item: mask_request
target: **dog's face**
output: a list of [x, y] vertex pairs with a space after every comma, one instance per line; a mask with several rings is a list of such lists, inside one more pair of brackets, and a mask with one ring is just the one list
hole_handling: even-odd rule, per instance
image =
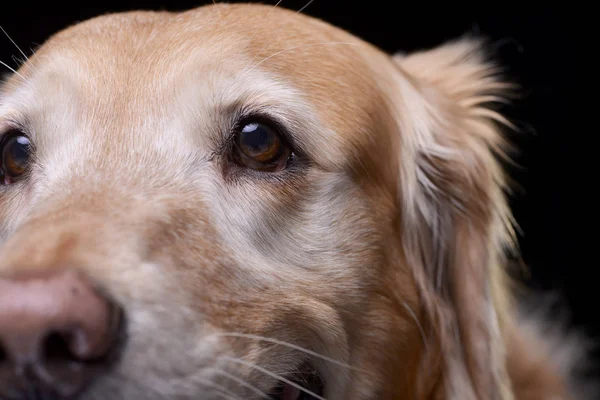
[[[114, 345], [119, 356], [82, 391], [82, 399], [127, 399], [310, 398], [303, 389], [329, 399], [392, 399], [434, 393], [470, 394], [493, 389], [503, 373], [492, 346], [499, 324], [494, 297], [493, 249], [503, 237], [502, 218], [505, 214], [500, 175], [491, 152], [501, 141], [490, 121], [500, 116], [479, 106], [502, 88], [470, 42], [459, 42], [428, 52], [393, 58], [334, 27], [291, 12], [265, 6], [209, 6], [181, 14], [133, 13], [101, 17], [72, 27], [51, 38], [5, 85], [0, 96], [0, 134], [2, 146], [2, 182], [0, 189], [0, 277], [6, 281], [71, 272], [84, 277], [122, 309], [121, 335]], [[4, 395], [12, 398], [5, 380], [17, 380], [8, 344], [0, 358]], [[61, 394], [51, 367], [30, 379]], [[454, 327], [460, 327], [451, 339], [442, 339]], [[468, 243], [464, 256], [453, 251]]]

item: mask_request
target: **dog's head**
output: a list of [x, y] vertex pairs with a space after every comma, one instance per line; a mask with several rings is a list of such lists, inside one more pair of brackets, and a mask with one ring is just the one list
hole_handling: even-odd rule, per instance
[[55, 35], [7, 81], [0, 96], [1, 179], [0, 206], [0, 397], [17, 400], [27, 386], [32, 393], [81, 394], [82, 399], [128, 399], [309, 398], [302, 391], [330, 399], [493, 398], [506, 392], [502, 332], [507, 303], [500, 265], [503, 245], [510, 244], [509, 216], [503, 194], [504, 180], [495, 156], [505, 147], [497, 126], [504, 118], [485, 105], [501, 100], [508, 86], [497, 79], [478, 42], [466, 38], [429, 51], [392, 57], [340, 30], [303, 15], [265, 6], [221, 5], [176, 14], [138, 12], [104, 16], [77, 25]]

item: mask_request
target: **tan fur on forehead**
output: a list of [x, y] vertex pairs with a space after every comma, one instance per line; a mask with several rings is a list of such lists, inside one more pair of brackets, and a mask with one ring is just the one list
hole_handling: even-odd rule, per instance
[[[221, 5], [178, 14], [164, 13], [155, 14], [135, 13], [103, 16], [77, 25], [60, 33], [49, 41], [50, 46], [41, 49], [31, 60], [32, 64], [47, 65], [57, 54], [75, 64], [69, 68], [82, 68], [100, 78], [95, 91], [101, 93], [108, 89], [112, 97], [116, 88], [102, 84], [102, 77], [133, 81], [137, 80], [152, 88], [165, 82], [164, 70], [174, 70], [168, 77], [182, 81], [177, 71], [184, 72], [186, 64], [213, 60], [220, 70], [224, 67], [237, 68], [239, 79], [249, 78], [246, 74], [257, 70], [271, 72], [276, 76], [289, 82], [303, 94], [327, 126], [336, 126], [337, 134], [327, 138], [332, 145], [322, 142], [326, 149], [350, 148], [343, 152], [345, 159], [354, 152], [360, 152], [368, 143], [373, 128], [377, 125], [377, 110], [384, 102], [378, 83], [372, 73], [361, 73], [380, 60], [383, 69], [388, 61], [384, 55], [369, 45], [342, 31], [315, 20], [306, 20], [305, 16], [288, 11], [264, 6], [237, 5], [233, 7]], [[90, 48], [95, 52], [85, 55], [85, 62], [79, 64], [77, 54]], [[136, 35], [118, 35], [124, 29], [136, 29]], [[255, 19], [264, 20], [267, 16], [272, 22], [268, 24], [254, 24]], [[353, 85], [348, 85], [339, 80], [340, 75], [352, 81]], [[217, 33], [233, 39], [229, 41], [214, 38]], [[330, 98], [344, 98], [345, 102], [332, 102]], [[62, 49], [49, 55], [45, 49]], [[219, 64], [225, 59], [229, 60], [230, 66]], [[25, 67], [24, 76], [28, 79], [30, 71]], [[294, 25], [294, 30], [285, 29]], [[69, 64], [61, 64], [60, 69]], [[171, 78], [165, 84], [170, 85]]]
[[[19, 125], [35, 144], [35, 159], [27, 180], [0, 189], [0, 273], [4, 277], [68, 268], [80, 269], [120, 303], [127, 313], [129, 341], [120, 365], [97, 382], [84, 399], [215, 399], [224, 393], [249, 400], [277, 386], [277, 375], [293, 376], [299, 364], [309, 360], [327, 382], [325, 395], [329, 400], [416, 399], [473, 400], [477, 399], [526, 400], [566, 399], [568, 372], [551, 363], [543, 337], [519, 324], [504, 270], [505, 254], [514, 244], [512, 221], [505, 196], [506, 179], [497, 158], [510, 150], [502, 130], [510, 125], [489, 103], [504, 101], [511, 88], [485, 56], [483, 41], [465, 38], [425, 51], [391, 57], [348, 33], [301, 14], [269, 6], [237, 4], [203, 7], [183, 13], [133, 12], [103, 16], [78, 24], [55, 35], [7, 82], [0, 97], [0, 135]], [[302, 162], [294, 172], [260, 176], [231, 165], [225, 147], [240, 114], [273, 118], [284, 127]]]

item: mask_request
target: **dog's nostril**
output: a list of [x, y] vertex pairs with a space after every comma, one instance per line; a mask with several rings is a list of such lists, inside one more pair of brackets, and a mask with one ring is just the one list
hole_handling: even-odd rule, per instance
[[[122, 320], [122, 311], [112, 300], [97, 290], [93, 284], [83, 276], [71, 271], [61, 271], [54, 275], [16, 279], [0, 279], [0, 398], [49, 398], [47, 393], [55, 393], [63, 398], [72, 398], [85, 390], [96, 377], [103, 374], [112, 364], [118, 355]], [[44, 395], [30, 394], [30, 390], [40, 390]]]
[[73, 339], [73, 334], [69, 333], [64, 334], [58, 333], [51, 333], [46, 339], [43, 346], [43, 360], [51, 362], [60, 362], [77, 361], [77, 359], [70, 349], [71, 348], [70, 344]]
[[0, 364], [1, 364], [8, 360], [6, 359], [8, 358], [5, 349], [4, 351], [4, 347], [1, 341], [0, 342]]

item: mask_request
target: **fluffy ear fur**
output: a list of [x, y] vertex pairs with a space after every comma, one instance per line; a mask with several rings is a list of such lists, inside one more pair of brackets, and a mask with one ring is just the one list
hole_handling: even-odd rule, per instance
[[[462, 39], [428, 51], [395, 56], [394, 61], [411, 84], [404, 84], [399, 119], [400, 128], [399, 163], [400, 172], [399, 187], [402, 207], [403, 239], [407, 260], [414, 270], [429, 323], [429, 358], [424, 363], [419, 398], [472, 399], [513, 399], [504, 361], [503, 319], [509, 301], [504, 291], [502, 261], [504, 250], [513, 243], [512, 223], [505, 196], [505, 179], [498, 159], [508, 148], [499, 128], [509, 123], [488, 105], [503, 100], [511, 86], [499, 80], [497, 68], [485, 60], [481, 41]], [[440, 366], [437, 377], [431, 370], [436, 361]]]

